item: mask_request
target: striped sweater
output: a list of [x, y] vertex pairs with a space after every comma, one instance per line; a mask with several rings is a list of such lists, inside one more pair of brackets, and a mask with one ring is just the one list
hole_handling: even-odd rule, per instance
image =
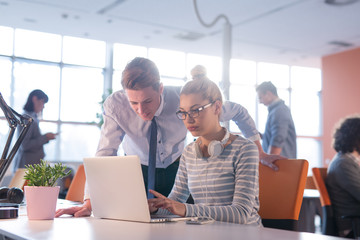
[[[258, 214], [259, 204], [258, 193], [259, 195], [258, 174], [258, 151], [256, 145], [250, 141], [239, 136], [230, 144], [223, 151], [220, 156], [207, 158], [202, 158], [196, 157], [195, 150], [195, 142], [188, 145], [184, 150], [181, 159], [174, 186], [169, 196], [170, 199], [185, 203], [191, 192], [195, 204], [185, 204], [186, 208], [186, 216], [210, 217], [218, 221], [246, 224], [261, 225], [261, 220]], [[158, 214], [163, 214], [168, 211], [159, 208]]]

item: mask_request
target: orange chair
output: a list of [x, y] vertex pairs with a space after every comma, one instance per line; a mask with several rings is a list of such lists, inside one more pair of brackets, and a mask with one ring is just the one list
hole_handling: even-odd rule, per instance
[[[320, 194], [320, 198], [322, 209], [322, 233], [326, 235], [338, 236], [338, 232], [333, 211], [331, 200], [329, 195], [327, 189], [325, 182], [327, 175], [327, 168], [312, 168], [313, 176], [315, 184]], [[360, 231], [359, 227], [360, 223], [360, 216], [352, 215], [354, 216], [343, 216], [341, 217], [351, 219], [353, 226], [352, 226], [355, 237], [359, 239], [360, 237]]]
[[26, 180], [24, 178], [26, 170], [25, 168], [18, 168], [15, 173], [10, 182], [8, 187], [10, 188], [15, 187], [22, 189], [26, 184]]
[[330, 198], [325, 184], [325, 180], [327, 176], [327, 168], [312, 168], [313, 176], [315, 185], [318, 190], [320, 194], [320, 200], [322, 208], [322, 233], [326, 235], [338, 236], [336, 235], [338, 235], [334, 219], [333, 211]]
[[86, 179], [84, 168], [84, 165], [80, 165], [77, 170], [73, 179], [70, 185], [67, 193], [65, 199], [70, 201], [83, 202], [84, 192], [84, 190]]
[[305, 189], [312, 189], [316, 190], [317, 189], [315, 185], [314, 180], [312, 176], [308, 176], [306, 182]]
[[305, 188], [307, 176], [308, 166], [307, 160], [293, 159], [282, 159], [275, 162], [279, 166], [279, 170], [275, 171], [261, 164], [259, 166], [259, 194], [260, 206], [259, 215], [261, 216], [263, 225], [267, 227], [290, 230], [296, 230], [298, 220], [303, 198], [303, 193]]

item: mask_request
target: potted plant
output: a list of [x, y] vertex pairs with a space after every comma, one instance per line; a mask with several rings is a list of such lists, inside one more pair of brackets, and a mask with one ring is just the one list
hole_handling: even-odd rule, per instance
[[57, 180], [66, 176], [70, 174], [71, 170], [66, 173], [66, 166], [64, 166], [60, 163], [57, 163], [52, 166], [45, 161], [41, 159], [39, 164], [27, 165], [24, 178], [27, 180], [27, 186], [24, 187], [26, 201], [27, 207], [27, 214], [29, 219], [54, 219], [56, 208], [57, 199], [59, 194], [60, 187], [55, 185]]

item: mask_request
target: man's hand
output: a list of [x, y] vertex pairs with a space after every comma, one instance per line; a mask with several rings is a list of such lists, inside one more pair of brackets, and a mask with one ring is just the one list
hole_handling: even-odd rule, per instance
[[148, 201], [150, 212], [155, 212], [158, 208], [162, 208], [167, 210], [173, 214], [183, 217], [185, 216], [186, 212], [186, 208], [184, 204], [170, 199], [157, 192], [153, 190], [148, 190], [157, 198], [149, 199], [148, 200]]
[[90, 216], [91, 214], [91, 204], [89, 199], [87, 199], [82, 206], [78, 206], [62, 209], [58, 209], [56, 212], [55, 217], [59, 217], [64, 214], [72, 215], [75, 217], [83, 217]]
[[278, 171], [279, 168], [274, 164], [275, 161], [279, 159], [288, 159], [284, 157], [279, 155], [271, 154], [266, 154], [265, 152], [261, 152], [259, 155], [260, 163], [264, 165], [269, 167], [275, 171]]

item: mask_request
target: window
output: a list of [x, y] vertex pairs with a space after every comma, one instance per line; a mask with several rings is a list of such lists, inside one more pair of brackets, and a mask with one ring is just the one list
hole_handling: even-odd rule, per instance
[[188, 77], [188, 79], [191, 79], [190, 73], [191, 69], [195, 67], [196, 65], [200, 65], [204, 66], [207, 70], [207, 74], [208, 78], [218, 84], [220, 83], [222, 75], [222, 62], [220, 57], [217, 57], [205, 55], [193, 54], [189, 53], [188, 55], [187, 53], [187, 67], [186, 74]]
[[[229, 93], [231, 101], [233, 101], [240, 104], [247, 109], [251, 117], [255, 120], [257, 115], [256, 110], [256, 98], [257, 98], [255, 90], [256, 82], [256, 62], [236, 59], [232, 59], [230, 63], [230, 81], [231, 85]], [[238, 132], [240, 131], [234, 122], [230, 121], [230, 131], [234, 132]]]
[[179, 78], [185, 78], [185, 53], [176, 51], [173, 51], [161, 49], [150, 48], [149, 51], [149, 58], [153, 61], [154, 61], [158, 68], [161, 76]]
[[147, 57], [147, 48], [138, 46], [123, 44], [116, 43], [114, 44], [113, 57], [113, 68], [117, 70], [123, 71], [127, 63], [129, 62], [136, 57]]
[[62, 59], [64, 63], [72, 64], [89, 66], [102, 68], [105, 66], [106, 48], [106, 42], [101, 41], [86, 39], [64, 36], [63, 41], [63, 59]]
[[90, 122], [96, 122], [96, 113], [101, 113], [101, 108], [99, 103], [102, 99], [104, 78], [102, 74], [102, 69], [83, 68], [71, 67], [63, 68], [62, 90], [61, 119], [63, 121]]
[[134, 59], [136, 57], [147, 57], [147, 48], [143, 47], [130, 45], [114, 43], [113, 58], [113, 70], [114, 68], [113, 77], [113, 81], [112, 83], [113, 91], [121, 90], [122, 89], [121, 82], [121, 78], [122, 72], [124, 69], [127, 63]]
[[59, 135], [59, 140], [61, 140], [61, 144], [59, 150], [59, 156], [62, 161], [81, 161], [86, 156], [94, 156], [96, 152], [97, 147], [100, 136], [100, 132], [98, 126], [94, 125], [90, 125], [62, 124], [61, 127], [61, 131]]
[[60, 35], [45, 33], [26, 30], [20, 29], [15, 29], [15, 55], [19, 57], [49, 61], [59, 62], [61, 58], [61, 37]]
[[[104, 82], [103, 69], [105, 61], [105, 52], [106, 46], [104, 42], [86, 39], [64, 37], [64, 44], [62, 36], [58, 35], [25, 30], [16, 28], [13, 40], [13, 29], [0, 27], [0, 55], [7, 55], [11, 56], [0, 56], [0, 83], [1, 91], [7, 103], [19, 113], [23, 113], [23, 107], [30, 92], [35, 89], [42, 89], [49, 97], [49, 101], [45, 106], [40, 124], [41, 133], [51, 132], [59, 133], [57, 139], [44, 145], [46, 155], [45, 159], [52, 161], [81, 161], [84, 156], [94, 156], [98, 142], [100, 130], [96, 124], [96, 113], [100, 113], [100, 104]], [[0, 139], [1, 147], [5, 145], [5, 138], [8, 134], [8, 123], [0, 113]], [[12, 52], [12, 42], [16, 51]], [[61, 58], [62, 54], [64, 58], [64, 65]]]
[[320, 131], [320, 114], [321, 110], [320, 93], [322, 88], [321, 81], [321, 73], [319, 69], [299, 67], [291, 67], [291, 85], [293, 89], [291, 101], [291, 107], [294, 120], [296, 124], [297, 135], [310, 136], [320, 136], [321, 132]]
[[0, 26], [0, 55], [6, 55], [11, 56], [13, 52], [13, 29], [8, 27], [4, 27]]
[[46, 93], [49, 98], [49, 102], [45, 106], [43, 113], [43, 119], [50, 120], [58, 120], [59, 104], [60, 71], [59, 67], [55, 65], [49, 65], [32, 62], [16, 61], [14, 64], [14, 103], [13, 108], [19, 113], [23, 113], [23, 106], [25, 105], [28, 96], [31, 91], [35, 89], [40, 89]]
[[[10, 104], [11, 84], [11, 77], [12, 67], [12, 63], [10, 59], [2, 58], [0, 58], [0, 80], [1, 78], [0, 85], [0, 91], [4, 99], [7, 103], [9, 106]], [[3, 114], [1, 110], [0, 112], [0, 116], [3, 116]]]
[[259, 84], [265, 81], [270, 81], [279, 89], [285, 89], [289, 88], [289, 83], [290, 85], [289, 78], [290, 74], [289, 73], [289, 66], [286, 65], [269, 63], [259, 62], [258, 65], [258, 84]]

